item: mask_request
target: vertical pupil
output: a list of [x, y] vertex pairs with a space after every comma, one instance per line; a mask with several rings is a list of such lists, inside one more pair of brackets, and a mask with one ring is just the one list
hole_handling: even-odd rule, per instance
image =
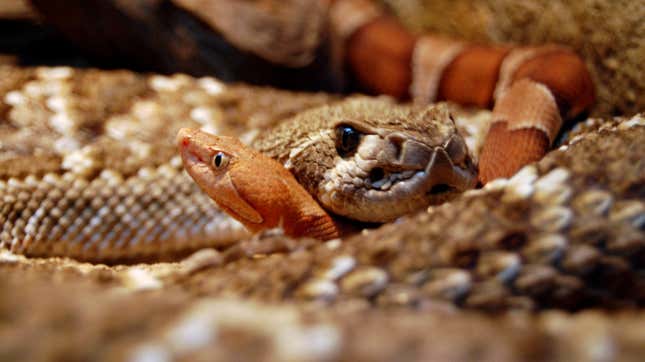
[[222, 157], [221, 153], [220, 153], [216, 155], [215, 160], [215, 165], [216, 167], [220, 167], [222, 161]]

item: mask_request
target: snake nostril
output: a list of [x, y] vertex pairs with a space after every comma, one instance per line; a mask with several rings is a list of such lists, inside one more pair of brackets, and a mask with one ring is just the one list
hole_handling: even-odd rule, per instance
[[432, 187], [428, 192], [428, 194], [435, 195], [441, 194], [449, 191], [453, 191], [454, 189], [453, 187], [447, 184], [443, 184], [442, 183], [432, 186]]
[[379, 167], [378, 167], [371, 170], [369, 176], [370, 182], [373, 183], [377, 182], [381, 180], [385, 177], [385, 173], [383, 169]]
[[407, 140], [402, 135], [396, 134], [392, 134], [394, 135], [391, 135], [387, 138], [391, 145], [393, 146], [394, 150], [394, 159], [399, 160], [400, 160], [402, 152], [403, 147], [403, 143]]

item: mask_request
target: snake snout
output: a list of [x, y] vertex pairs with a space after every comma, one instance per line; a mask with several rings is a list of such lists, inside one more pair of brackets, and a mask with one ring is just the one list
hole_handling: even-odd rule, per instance
[[402, 144], [398, 159], [394, 164], [399, 166], [401, 169], [412, 170], [423, 170], [431, 159], [433, 152], [433, 150], [426, 145], [413, 140], [408, 140]]
[[417, 172], [423, 172], [431, 158], [433, 154], [433, 150], [426, 145], [399, 134], [395, 133], [382, 138], [377, 136], [367, 136], [358, 152], [360, 155], [370, 161], [365, 165], [369, 165], [365, 171], [367, 172], [366, 183], [372, 189], [389, 190], [391, 186], [400, 182], [405, 182]]
[[468, 166], [469, 156], [467, 147], [465, 142], [461, 136], [454, 135], [443, 146], [452, 163], [456, 166], [466, 167]]
[[450, 194], [463, 191], [473, 187], [476, 181], [476, 174], [468, 155], [467, 150], [459, 144], [460, 140], [451, 140], [447, 142], [447, 147], [436, 147], [432, 160], [428, 163], [427, 172], [429, 176], [428, 181], [427, 195], [431, 197], [437, 197], [438, 202], [444, 201], [444, 197]]
[[474, 186], [475, 176], [464, 141], [458, 135], [452, 134], [442, 138], [443, 142], [430, 142], [417, 135], [398, 132], [385, 135], [381, 134], [364, 134], [359, 147], [351, 157], [339, 157], [334, 167], [327, 172], [319, 186], [318, 199], [324, 207], [337, 214], [367, 222], [386, 222], [429, 205], [449, 200], [465, 190]]
[[187, 146], [193, 133], [195, 131], [189, 128], [181, 128], [177, 133], [175, 141], [178, 147], [183, 147]]

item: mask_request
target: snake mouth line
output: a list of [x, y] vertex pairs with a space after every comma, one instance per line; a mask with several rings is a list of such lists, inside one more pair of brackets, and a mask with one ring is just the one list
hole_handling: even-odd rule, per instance
[[398, 183], [407, 181], [416, 175], [418, 176], [422, 176], [424, 172], [423, 170], [408, 170], [400, 172], [390, 172], [381, 167], [375, 167], [368, 173], [368, 177], [365, 183], [366, 187], [377, 190], [386, 191]]
[[428, 190], [426, 194], [431, 196], [436, 195], [440, 195], [448, 193], [457, 192], [459, 192], [457, 188], [448, 184], [443, 183], [439, 183], [434, 185]]
[[[366, 174], [365, 180], [363, 184], [366, 189], [386, 192], [400, 184], [404, 187], [408, 186], [417, 190], [425, 188], [427, 196], [431, 196], [459, 192], [472, 186], [471, 180], [473, 176], [467, 166], [455, 164], [453, 159], [441, 148], [435, 148], [424, 169], [394, 170], [389, 170], [385, 167], [379, 166], [375, 166], [370, 169], [361, 168], [361, 172], [356, 172], [352, 175], [357, 178], [356, 174]], [[357, 162], [356, 168], [359, 165], [370, 165], [373, 161], [362, 160], [362, 162]]]
[[201, 158], [200, 156], [193, 152], [188, 150], [180, 149], [180, 154], [183, 158], [186, 163], [187, 163], [188, 167], [204, 162]]
[[335, 213], [368, 222], [385, 222], [428, 205], [440, 203], [449, 200], [463, 191], [474, 186], [475, 172], [468, 160], [467, 153], [457, 151], [454, 142], [432, 148], [425, 146], [417, 146], [410, 152], [401, 154], [393, 153], [391, 157], [384, 157], [383, 153], [375, 152], [365, 152], [366, 158], [359, 151], [350, 158], [339, 159], [333, 168], [329, 170], [319, 188], [318, 198], [322, 205]]

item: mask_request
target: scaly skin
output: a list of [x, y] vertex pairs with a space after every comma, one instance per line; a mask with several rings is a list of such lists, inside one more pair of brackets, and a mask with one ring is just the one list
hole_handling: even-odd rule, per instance
[[0, 247], [32, 257], [64, 256], [86, 261], [110, 263], [121, 262], [172, 260], [203, 247], [224, 248], [250, 235], [244, 227], [219, 209], [183, 170], [173, 141], [180, 127], [200, 127], [215, 129], [222, 134], [241, 136], [250, 128], [265, 128], [302, 110], [330, 102], [334, 99], [325, 94], [304, 94], [265, 88], [225, 85], [212, 78], [145, 76], [125, 71], [82, 70], [67, 68], [28, 68], [0, 67], [0, 116], [3, 120], [1, 129], [0, 188], [1, 212]]
[[[583, 60], [568, 47], [553, 45], [521, 46], [506, 44], [473, 44], [432, 34], [414, 35], [394, 17], [387, 15], [375, 0], [292, 0], [287, 3], [275, 0], [240, 2], [236, 0], [135, 2], [126, 6], [115, 0], [70, 2], [63, 11], [51, 1], [34, 1], [34, 5], [71, 38], [91, 49], [107, 56], [127, 54], [132, 61], [146, 62], [168, 73], [213, 74], [230, 79], [314, 87], [343, 83], [338, 74], [344, 65], [363, 91], [394, 96], [401, 99], [411, 98], [423, 104], [445, 100], [468, 106], [492, 107], [494, 124], [484, 144], [479, 165], [479, 178], [482, 184], [499, 177], [510, 177], [521, 167], [544, 156], [562, 127], [590, 110], [595, 100], [594, 84]], [[81, 22], [90, 15], [116, 25], [104, 27], [106, 31], [96, 32], [92, 25]], [[143, 28], [152, 29], [159, 36], [146, 38]], [[266, 60], [264, 64], [248, 57], [249, 52]], [[326, 57], [313, 58], [324, 49], [332, 49]], [[286, 74], [274, 64], [295, 68]], [[236, 62], [230, 63], [228, 54], [235, 54]], [[327, 64], [325, 71], [321, 71], [322, 64]]]
[[[295, 105], [297, 94], [218, 84], [212, 79], [195, 79], [183, 76], [164, 77], [89, 70], [0, 68], [2, 164], [0, 246], [28, 256], [65, 256], [104, 263], [139, 256], [153, 259], [166, 252], [187, 252], [211, 246], [221, 251], [205, 250], [180, 263], [111, 268], [87, 265], [60, 268], [61, 259], [28, 259], [0, 250], [2, 279], [16, 278], [16, 283], [2, 286], [8, 295], [2, 309], [14, 337], [7, 340], [10, 356], [23, 357], [14, 347], [19, 343], [28, 353], [34, 350], [32, 341], [40, 336], [60, 355], [80, 348], [93, 356], [115, 344], [133, 348], [137, 357], [164, 355], [187, 359], [185, 331], [216, 331], [208, 346], [190, 344], [211, 358], [231, 343], [232, 356], [239, 357], [240, 343], [255, 351], [260, 339], [262, 359], [275, 356], [266, 348], [297, 352], [294, 359], [372, 359], [416, 356], [420, 360], [472, 360], [473, 353], [495, 360], [556, 359], [597, 359], [599, 349], [607, 359], [638, 359], [642, 354], [642, 310], [621, 317], [598, 312], [568, 314], [571, 309], [642, 307], [645, 302], [644, 257], [645, 253], [643, 185], [644, 118], [589, 121], [567, 144], [509, 180], [499, 180], [445, 204], [405, 216], [378, 229], [326, 243], [304, 238], [231, 236], [231, 222], [182, 170], [173, 140], [179, 127], [214, 129], [221, 133], [244, 124], [264, 131], [278, 108], [304, 110], [311, 102]], [[287, 310], [246, 307], [238, 301], [203, 305], [203, 296], [210, 300], [235, 297], [284, 305]], [[304, 311], [301, 328], [294, 329], [293, 311], [301, 306], [304, 310], [335, 313], [318, 324]], [[284, 126], [285, 136], [304, 130], [315, 119], [307, 111], [297, 117], [300, 128]], [[523, 308], [527, 313], [485, 317], [480, 310], [502, 311]], [[121, 277], [136, 289], [159, 288], [145, 293], [123, 292]], [[334, 342], [332, 355], [320, 355], [320, 340]], [[177, 297], [200, 301], [177, 309]], [[99, 290], [83, 288], [90, 279], [100, 283]], [[88, 333], [75, 334], [71, 324], [87, 327]], [[44, 285], [34, 283], [34, 271], [44, 276]], [[216, 241], [221, 236], [232, 237], [226, 244]], [[74, 316], [61, 325], [59, 315]], [[278, 354], [274, 359], [283, 360], [295, 355]], [[64, 283], [73, 277], [83, 285]], [[264, 337], [277, 342], [265, 345]]]
[[[204, 247], [224, 248], [249, 235], [244, 228], [215, 205], [183, 171], [173, 140], [181, 127], [202, 128], [250, 139], [258, 129], [269, 129], [272, 124], [298, 111], [331, 102], [333, 98], [320, 94], [303, 94], [240, 86], [227, 86], [211, 78], [143, 76], [128, 72], [107, 72], [52, 68], [26, 69], [0, 68], [0, 87], [5, 92], [0, 110], [6, 117], [5, 127], [1, 129], [2, 148], [0, 194], [2, 200], [0, 246], [28, 256], [66, 256], [86, 261], [123, 262], [176, 259], [180, 255]], [[330, 200], [350, 203], [370, 214], [389, 220], [457, 195], [459, 191], [472, 186], [474, 175], [464, 145], [445, 107], [429, 108], [420, 111], [396, 104], [390, 99], [364, 97], [304, 112], [257, 138], [253, 146], [284, 164], [291, 163], [291, 172], [316, 199], [326, 198], [309, 190], [318, 191], [318, 178], [329, 180]], [[352, 158], [341, 158], [336, 150], [337, 126], [350, 122], [360, 133], [357, 151]], [[348, 179], [359, 184], [355, 191], [343, 184]], [[397, 176], [397, 171], [416, 174], [410, 179]], [[308, 142], [315, 135], [321, 136], [322, 142]], [[348, 178], [355, 171], [360, 172], [359, 179]], [[382, 207], [387, 202], [404, 208]]]
[[[397, 105], [386, 99], [354, 98], [341, 103], [305, 112], [262, 135], [252, 146], [279, 161], [274, 160], [230, 137], [220, 137], [193, 130], [182, 129], [176, 137], [185, 168], [201, 188], [229, 214], [255, 232], [280, 226], [291, 236], [308, 236], [324, 240], [338, 236], [338, 231], [332, 220], [320, 207], [314, 198], [327, 210], [350, 219], [368, 222], [386, 222], [429, 205], [443, 202], [474, 186], [475, 172], [463, 138], [457, 133], [454, 122], [444, 106], [425, 107], [418, 109]], [[354, 137], [350, 149], [340, 150], [347, 138], [341, 133], [349, 127]], [[220, 152], [220, 157], [216, 166], [213, 159]]]
[[[561, 128], [590, 110], [595, 100], [594, 85], [583, 60], [567, 47], [547, 44], [531, 46], [473, 44], [432, 34], [414, 35], [393, 17], [387, 16], [373, 0], [293, 0], [287, 5], [275, 0], [244, 3], [232, 0], [203, 1], [175, 0], [167, 4], [148, 0], [124, 6], [115, 0], [103, 2], [73, 1], [63, 13], [50, 1], [33, 1], [47, 18], [74, 39], [99, 53], [129, 54], [132, 60], [148, 61], [169, 73], [216, 74], [229, 78], [235, 73], [237, 80], [297, 84], [310, 77], [309, 87], [322, 87], [332, 77], [334, 84], [342, 83], [339, 70], [345, 65], [362, 90], [376, 94], [387, 94], [402, 99], [411, 98], [422, 104], [445, 100], [468, 106], [493, 107], [493, 125], [484, 144], [479, 165], [479, 179], [484, 184], [497, 177], [510, 177], [522, 166], [540, 159], [550, 148]], [[97, 17], [115, 22], [117, 30], [96, 32], [94, 24], [84, 19]], [[268, 61], [256, 68], [247, 51]], [[286, 76], [272, 65], [276, 64], [296, 68]], [[314, 57], [324, 49], [331, 49], [329, 56], [314, 61]], [[160, 35], [152, 39], [140, 31], [145, 27]], [[227, 55], [231, 50], [239, 61], [229, 66]], [[69, 12], [83, 15], [70, 22]], [[320, 70], [320, 64], [330, 64], [332, 69]], [[115, 51], [94, 44], [109, 44]], [[260, 37], [257, 29], [264, 29]], [[322, 44], [327, 38], [331, 44]]]
[[[413, 107], [397, 104], [389, 98], [353, 97], [342, 102], [303, 112], [260, 136], [252, 143], [252, 147], [276, 159], [292, 172], [298, 181], [326, 210], [353, 220], [368, 222], [389, 222], [405, 214], [452, 199], [464, 191], [473, 187], [476, 181], [476, 170], [464, 141], [447, 106], [443, 104], [423, 107]], [[355, 140], [343, 145], [348, 139], [343, 133], [350, 128]]]
[[177, 143], [185, 169], [203, 191], [207, 193], [226, 212], [254, 232], [281, 227], [287, 235], [294, 237], [308, 236], [324, 240], [340, 237], [340, 231], [332, 219], [280, 163], [243, 144], [237, 138], [211, 135], [195, 129], [182, 128], [177, 135]]
[[411, 97], [417, 102], [424, 103], [446, 100], [465, 105], [493, 108], [492, 127], [484, 143], [479, 164], [479, 179], [484, 184], [497, 177], [510, 177], [524, 165], [541, 159], [550, 147], [563, 124], [590, 110], [595, 101], [595, 90], [590, 74], [581, 58], [567, 47], [550, 45], [528, 47], [472, 44], [436, 35], [427, 34], [417, 37], [404, 28], [395, 18], [387, 15], [374, 2], [367, 0], [335, 0], [330, 11], [332, 27], [342, 36], [348, 62], [356, 77], [366, 90], [378, 94], [387, 94], [402, 98]]

